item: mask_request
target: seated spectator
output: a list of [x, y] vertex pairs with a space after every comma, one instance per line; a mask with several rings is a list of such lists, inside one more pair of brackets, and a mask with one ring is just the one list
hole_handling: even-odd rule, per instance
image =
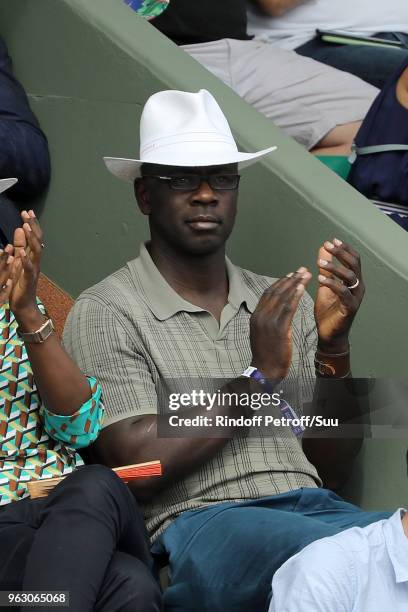
[[309, 150], [316, 154], [335, 155], [347, 155], [358, 129], [377, 93], [376, 89], [353, 76], [333, 69], [311, 59], [301, 57], [292, 51], [282, 50], [258, 41], [252, 41], [247, 34], [246, 0], [208, 0], [204, 2], [192, 2], [188, 0], [171, 0], [169, 8], [151, 23], [233, 89], [243, 98]]
[[312, 543], [287, 561], [276, 573], [272, 582], [273, 597], [268, 612], [406, 612], [408, 607], [408, 513], [403, 509], [398, 509], [391, 518], [373, 523], [365, 528], [355, 527], [333, 536], [324, 538]]
[[[344, 0], [340, 2], [332, 0], [251, 0], [248, 4], [249, 32], [283, 49], [294, 50], [301, 55], [317, 60], [333, 67], [353, 74], [378, 88], [382, 88], [386, 80], [398, 67], [408, 55], [408, 4], [406, 0]], [[316, 35], [316, 29], [340, 31], [360, 36], [375, 36], [401, 42], [406, 46], [399, 48], [367, 46], [362, 44], [350, 45], [325, 42]]]
[[[171, 584], [163, 596], [169, 610], [209, 610], [219, 612], [265, 610], [273, 573], [286, 559], [311, 541], [355, 525], [364, 526], [389, 514], [363, 511], [320, 486], [339, 487], [348, 476], [361, 444], [362, 430], [358, 424], [350, 437], [344, 423], [360, 420], [360, 403], [352, 381], [340, 380], [350, 377], [349, 332], [365, 292], [358, 253], [339, 240], [324, 242], [318, 255], [319, 277], [315, 307], [305, 288], [313, 275], [304, 267], [278, 281], [234, 266], [225, 256], [226, 242], [233, 229], [237, 207], [239, 178], [238, 170], [273, 152], [274, 147], [254, 153], [239, 152], [227, 121], [215, 99], [205, 89], [197, 93], [166, 91], [153, 95], [146, 104], [141, 117], [141, 150], [139, 159], [105, 158], [110, 172], [134, 185], [139, 208], [149, 219], [151, 240], [140, 248], [140, 256], [80, 295], [69, 316], [64, 333], [64, 345], [83, 370], [99, 378], [108, 410], [103, 430], [90, 451], [96, 460], [111, 466], [158, 458], [162, 461], [164, 477], [131, 484], [138, 498], [142, 500], [156, 555], [170, 558]], [[220, 394], [211, 408], [201, 404], [193, 415], [225, 418], [253, 416], [249, 404], [234, 401], [234, 394], [272, 390], [283, 378], [293, 390], [293, 408], [297, 410], [310, 400], [312, 411], [339, 419], [336, 439], [311, 435], [300, 441], [299, 432], [278, 424], [266, 432], [253, 426], [247, 436], [227, 425], [223, 431], [201, 430], [161, 436], [158, 427], [166, 404], [162, 383], [184, 380], [187, 388], [204, 389], [213, 383]], [[330, 402], [324, 392], [328, 380], [334, 386]], [[224, 402], [224, 391], [233, 400]]]
[[[77, 451], [95, 440], [101, 427], [103, 408], [100, 401], [101, 389], [95, 379], [85, 377], [61, 347], [43, 306], [35, 297], [43, 239], [41, 231], [33, 212], [22, 211], [23, 227], [15, 230], [13, 246], [8, 244], [0, 256], [1, 391], [0, 408], [0, 590], [69, 591], [69, 609], [78, 612], [104, 611], [109, 612], [160, 611], [160, 593], [150, 572], [151, 562], [143, 521], [131, 493], [112, 471], [102, 466], [81, 467], [82, 461]], [[28, 497], [27, 481], [67, 475], [47, 498], [33, 500]], [[0, 189], [6, 188], [10, 181], [0, 181]], [[56, 608], [36, 606], [39, 611]]]
[[23, 88], [13, 75], [11, 67], [11, 62], [5, 43], [0, 38], [0, 179], [8, 177], [15, 177], [19, 180], [8, 192], [8, 198], [4, 195], [0, 196], [0, 247], [12, 241], [14, 229], [20, 224], [19, 204], [40, 195], [44, 191], [48, 184], [50, 176], [50, 163], [47, 140], [29, 106], [28, 100]]
[[408, 57], [382, 90], [367, 115], [359, 132], [356, 137], [353, 155], [354, 159], [347, 179], [349, 183], [367, 197], [372, 200], [379, 209], [404, 228], [408, 230], [408, 70]]

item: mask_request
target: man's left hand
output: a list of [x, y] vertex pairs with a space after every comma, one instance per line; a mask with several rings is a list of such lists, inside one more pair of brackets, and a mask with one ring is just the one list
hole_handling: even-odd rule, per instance
[[317, 264], [319, 268], [319, 287], [315, 304], [315, 317], [318, 333], [320, 350], [330, 353], [340, 353], [348, 350], [348, 336], [354, 318], [361, 304], [365, 290], [362, 274], [359, 254], [348, 245], [335, 238], [333, 243], [326, 241], [319, 251]]

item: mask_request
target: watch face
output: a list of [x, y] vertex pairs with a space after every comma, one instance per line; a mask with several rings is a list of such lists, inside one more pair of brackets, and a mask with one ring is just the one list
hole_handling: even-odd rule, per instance
[[42, 342], [49, 337], [54, 330], [54, 327], [51, 319], [48, 319], [48, 320], [43, 328], [39, 333], [38, 335], [39, 337], [39, 341]]
[[40, 329], [34, 332], [20, 332], [18, 329], [17, 332], [18, 336], [26, 343], [42, 343], [52, 334], [55, 329], [52, 320], [48, 319], [41, 327]]

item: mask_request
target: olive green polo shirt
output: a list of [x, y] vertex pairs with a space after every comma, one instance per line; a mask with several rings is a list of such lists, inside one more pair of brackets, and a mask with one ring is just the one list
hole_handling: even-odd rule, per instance
[[[220, 323], [209, 313], [185, 300], [167, 283], [154, 264], [146, 248], [142, 244], [139, 257], [80, 295], [68, 318], [64, 334], [64, 345], [85, 373], [96, 377], [102, 386], [106, 414], [104, 427], [128, 417], [158, 413], [158, 390], [163, 380], [188, 378], [206, 381], [217, 378], [230, 380], [239, 376], [252, 360], [249, 335], [249, 321], [261, 295], [275, 280], [237, 267], [226, 258], [229, 287], [228, 302], [222, 311]], [[237, 437], [230, 440], [211, 460], [182, 480], [168, 487], [143, 508], [151, 535], [156, 535], [183, 511], [225, 501], [253, 499], [285, 492], [302, 487], [314, 487], [321, 484], [316, 470], [307, 460], [296, 437], [277, 428], [272, 435], [256, 437]], [[293, 357], [287, 381], [296, 389], [295, 410], [299, 409], [313, 385], [316, 336], [311, 297], [304, 294], [293, 321]]]

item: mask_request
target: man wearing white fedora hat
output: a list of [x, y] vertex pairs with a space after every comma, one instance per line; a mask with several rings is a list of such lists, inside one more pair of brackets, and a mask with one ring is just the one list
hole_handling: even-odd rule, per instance
[[[92, 458], [110, 466], [161, 458], [165, 476], [156, 483], [151, 478], [132, 487], [143, 506], [155, 554], [170, 557], [171, 583], [164, 596], [170, 610], [244, 611], [265, 609], [273, 573], [287, 558], [310, 542], [353, 525], [362, 526], [384, 517], [385, 513], [363, 512], [322, 487], [322, 481], [335, 488], [348, 474], [353, 460], [361, 445], [359, 426], [346, 438], [343, 422], [360, 417], [357, 400], [341, 379], [350, 377], [349, 332], [365, 291], [358, 254], [341, 240], [325, 241], [319, 252], [319, 287], [315, 304], [304, 290], [312, 275], [304, 266], [277, 281], [234, 266], [225, 255], [225, 244], [234, 226], [240, 177], [236, 171], [272, 152], [275, 147], [252, 153], [239, 153], [225, 116], [210, 92], [163, 91], [150, 97], [142, 113], [140, 159], [105, 158], [106, 166], [119, 178], [134, 184], [139, 208], [149, 219], [151, 240], [141, 246], [140, 256], [81, 295], [68, 318], [63, 343], [82, 369], [100, 379], [107, 414], [103, 431], [92, 449]], [[324, 378], [336, 383], [336, 393], [324, 414], [337, 417], [341, 435], [332, 440], [303, 436], [292, 409], [301, 410], [315, 388], [315, 403], [321, 401]], [[267, 431], [258, 428], [251, 406], [240, 401], [246, 395], [251, 401], [264, 390], [271, 398], [282, 385], [293, 390], [290, 404], [279, 400], [281, 419]], [[167, 386], [184, 387], [191, 395], [167, 393]], [[199, 395], [214, 382], [216, 394]], [[234, 427], [240, 418], [247, 429]]]

